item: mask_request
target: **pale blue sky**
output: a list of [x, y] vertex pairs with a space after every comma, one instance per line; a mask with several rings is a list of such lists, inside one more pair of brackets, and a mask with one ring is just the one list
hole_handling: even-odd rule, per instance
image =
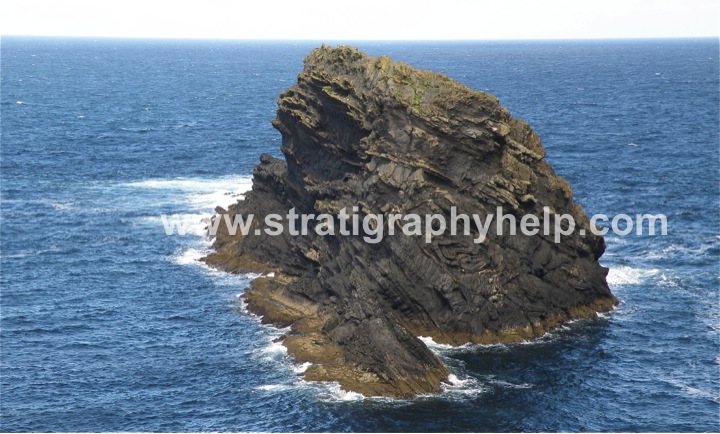
[[223, 0], [186, 1], [134, 0], [3, 0], [0, 4], [0, 35], [46, 35], [69, 36], [252, 39], [310, 39], [314, 40], [413, 39], [435, 40], [488, 39], [566, 39], [718, 36], [720, 32], [720, 0], [599, 0], [595, 1], [565, 0], [415, 1], [369, 0], [350, 2], [323, 0], [258, 0], [251, 2]]

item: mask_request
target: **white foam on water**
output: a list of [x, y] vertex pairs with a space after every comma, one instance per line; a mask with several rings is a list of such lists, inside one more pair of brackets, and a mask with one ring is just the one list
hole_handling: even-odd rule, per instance
[[294, 365], [293, 370], [296, 374], [300, 374], [305, 372], [311, 365], [312, 367], [312, 363], [308, 362], [306, 362], [299, 365]]
[[336, 392], [334, 392], [334, 396], [337, 400], [342, 401], [358, 401], [366, 399], [366, 397], [359, 393], [349, 391], [345, 391], [340, 389]]
[[221, 190], [225, 192], [234, 192], [240, 194], [244, 193], [250, 190], [252, 186], [252, 177], [248, 176], [236, 176], [232, 177], [223, 177], [211, 179], [205, 178], [188, 178], [158, 179], [151, 179], [126, 183], [124, 185], [131, 187], [151, 189], [174, 190], [178, 190], [193, 193], [212, 193]]
[[468, 343], [458, 346], [454, 346], [447, 344], [442, 344], [436, 343], [431, 337], [418, 337], [432, 352], [441, 357], [445, 357], [449, 355], [460, 353], [470, 352], [478, 350], [495, 348], [504, 349], [508, 349], [512, 345], [531, 345], [541, 343], [553, 332], [549, 332], [542, 337], [537, 339], [508, 343], [496, 343], [484, 344]]
[[[499, 344], [508, 346], [515, 345], [527, 346], [538, 345], [542, 345], [555, 340], [560, 337], [558, 333], [564, 331], [560, 328], [558, 328], [547, 332], [539, 337], [531, 339], [526, 339], [521, 341], [504, 344]], [[570, 320], [565, 323], [569, 328], [572, 324], [579, 321], [583, 321], [585, 319], [573, 319], [575, 320]]]
[[54, 210], [62, 211], [65, 210], [73, 209], [76, 205], [72, 202], [51, 202], [51, 206], [52, 206]]
[[202, 186], [207, 185], [207, 182], [202, 180], [196, 180], [185, 178], [178, 178], [174, 179], [151, 179], [140, 181], [135, 181], [122, 184], [129, 187], [152, 189], [165, 189], [188, 190], [198, 190], [202, 188]]
[[48, 253], [54, 253], [62, 251], [59, 247], [55, 246], [51, 246], [51, 247], [47, 249], [27, 250], [21, 250], [10, 254], [4, 253], [0, 253], [0, 257], [7, 258], [19, 258], [36, 256], [41, 255]]
[[266, 347], [262, 349], [262, 352], [266, 354], [270, 354], [275, 355], [275, 354], [282, 355], [287, 355], [287, 348], [280, 342], [272, 342], [271, 344]]
[[221, 274], [197, 259], [209, 254], [212, 241], [208, 236], [207, 229], [216, 207], [226, 207], [244, 198], [243, 194], [252, 189], [252, 178], [248, 176], [237, 176], [213, 179], [198, 178], [149, 179], [121, 184], [121, 187], [144, 190], [149, 193], [134, 194], [133, 204], [137, 202], [139, 197], [145, 208], [151, 210], [171, 206], [175, 212], [165, 213], [158, 211], [157, 215], [135, 217], [129, 220], [130, 224], [142, 226], [147, 225], [155, 227], [167, 234], [171, 229], [173, 236], [182, 246], [179, 252], [169, 259], [178, 265], [200, 265], [213, 274]]
[[699, 249], [695, 249], [685, 246], [677, 244], [672, 244], [660, 250], [649, 252], [646, 257], [650, 259], [665, 259], [670, 257], [681, 256], [692, 256], [704, 253], [707, 248], [712, 247], [712, 245], [708, 246], [700, 247]]
[[177, 255], [172, 258], [174, 262], [179, 265], [187, 265], [208, 266], [203, 262], [199, 260], [209, 253], [205, 250], [199, 250], [194, 248], [190, 248]]
[[681, 387], [682, 391], [691, 396], [705, 398], [720, 404], [720, 395], [704, 390], [685, 385]]
[[[329, 402], [348, 402], [369, 401], [401, 404], [410, 400], [375, 396], [366, 396], [357, 392], [343, 390], [339, 382], [318, 382], [299, 379], [291, 383], [278, 385], [266, 385], [255, 389], [262, 390], [288, 390], [292, 389], [305, 390], [322, 401]], [[443, 399], [460, 400], [472, 398], [479, 394], [487, 392], [489, 388], [483, 385], [477, 379], [470, 377], [463, 380], [452, 373], [448, 378], [446, 383], [442, 384], [440, 393], [421, 395], [416, 399]], [[293, 371], [297, 374], [304, 372], [311, 364], [305, 363], [294, 367]], [[516, 385], [508, 383], [507, 387], [522, 388], [532, 387], [529, 385]]]
[[448, 350], [459, 349], [464, 348], [468, 346], [468, 343], [461, 346], [454, 346], [447, 344], [443, 344], [435, 342], [432, 337], [418, 336], [418, 339], [422, 341], [430, 350], [436, 352], [440, 352], [444, 350]]
[[298, 378], [298, 380], [282, 384], [273, 384], [263, 385], [255, 388], [255, 390], [264, 391], [278, 391], [295, 390], [304, 391], [325, 402], [354, 402], [366, 400], [372, 400], [393, 402], [391, 398], [371, 397], [367, 397], [357, 392], [347, 391], [343, 390], [339, 383], [335, 382], [324, 382], [306, 381]]
[[464, 380], [459, 379], [456, 375], [452, 374], [451, 373], [448, 377], [448, 379], [449, 383], [453, 386], [460, 386], [458, 387], [465, 385], [469, 380], [466, 379]]
[[244, 199], [244, 195], [236, 192], [224, 190], [217, 190], [212, 192], [207, 193], [191, 194], [186, 197], [188, 201], [194, 209], [209, 209], [213, 210], [219, 206], [226, 209], [239, 201]]
[[[143, 201], [152, 208], [162, 205], [171, 205], [185, 209], [168, 215], [169, 217], [195, 219], [199, 222], [204, 218], [212, 217], [217, 206], [226, 207], [244, 198], [244, 194], [252, 188], [252, 178], [248, 176], [236, 176], [213, 179], [197, 178], [151, 179], [121, 184], [121, 187], [149, 191], [148, 195], [141, 194]], [[157, 216], [139, 217], [143, 221], [155, 223], [160, 221], [160, 212]], [[132, 196], [137, 200], [137, 194]]]
[[366, 399], [367, 397], [359, 393], [350, 391], [346, 391], [342, 389], [339, 383], [335, 382], [330, 382], [326, 383], [315, 383], [320, 386], [320, 397], [325, 399], [325, 400], [338, 402], [359, 401]]
[[129, 218], [122, 218], [120, 223], [129, 223], [133, 225], [151, 225], [153, 226], [162, 225], [162, 221], [160, 215], [154, 216], [144, 216]]
[[[216, 269], [203, 262], [202, 263], [204, 270], [214, 283], [219, 286], [232, 288], [233, 291], [239, 288], [245, 289], [253, 279], [257, 277], [257, 274], [253, 273], [241, 273], [239, 274], [229, 273], [225, 271]], [[213, 252], [210, 245], [206, 246], [206, 254], [209, 254]], [[242, 292], [240, 294], [237, 298], [241, 298]]]
[[[261, 356], [263, 363], [271, 363], [285, 371], [289, 374], [287, 382], [278, 384], [269, 384], [256, 387], [255, 390], [262, 391], [273, 391], [304, 390], [311, 394], [318, 399], [328, 402], [342, 402], [359, 401], [367, 399], [377, 399], [384, 400], [388, 398], [366, 397], [360, 393], [343, 390], [338, 382], [319, 382], [302, 380], [298, 375], [304, 373], [312, 364], [308, 362], [296, 365], [287, 356], [287, 349], [279, 342], [274, 339], [269, 344], [262, 348], [255, 350], [254, 353]], [[264, 325], [272, 338], [288, 331], [288, 329], [280, 329]]]
[[188, 211], [200, 211], [209, 215], [213, 214], [215, 208], [219, 206], [225, 208], [243, 199], [245, 193], [252, 189], [252, 178], [248, 176], [237, 176], [233, 177], [224, 177], [215, 179], [195, 178], [151, 179], [120, 184], [122, 187], [145, 190], [151, 197], [146, 200], [152, 206], [172, 204], [186, 207]]
[[493, 385], [504, 388], [515, 389], [528, 389], [533, 387], [533, 385], [528, 383], [522, 383], [518, 384], [512, 383], [502, 380], [494, 379], [490, 379], [488, 382]]
[[663, 378], [663, 381], [676, 387], [682, 391], [687, 395], [697, 398], [701, 398], [710, 400], [717, 403], [720, 403], [720, 394], [719, 394], [693, 387], [681, 381], [671, 378]]
[[716, 256], [716, 254], [710, 251], [718, 248], [718, 243], [711, 241], [698, 246], [687, 246], [679, 244], [672, 244], [660, 250], [652, 251], [647, 254], [647, 258], [661, 260], [673, 258], [706, 258], [709, 256]]
[[608, 284], [612, 286], [618, 286], [639, 284], [656, 275], [661, 271], [657, 269], [640, 269], [627, 266], [611, 267], [607, 277]]
[[469, 398], [477, 396], [479, 394], [486, 392], [488, 389], [481, 384], [476, 378], [470, 377], [463, 379], [458, 378], [455, 374], [450, 374], [448, 378], [448, 383], [442, 385], [442, 393], [439, 395], [428, 395], [425, 397], [432, 397], [436, 396], [454, 398]]
[[184, 213], [182, 214], [175, 214], [165, 215], [165, 220], [160, 216], [148, 216], [139, 218], [138, 222], [161, 226], [164, 232], [171, 229], [173, 236], [193, 236], [207, 239], [207, 227], [209, 223], [210, 214], [192, 213]]
[[663, 286], [672, 287], [679, 287], [681, 282], [679, 278], [670, 273], [665, 273], [664, 271], [660, 276], [659, 284]]
[[247, 315], [251, 315], [251, 314], [248, 309], [248, 306], [246, 300], [242, 298], [243, 293], [238, 293], [237, 295], [236, 293], [236, 298], [240, 298], [239, 309], [242, 313]]
[[253, 352], [258, 359], [264, 362], [281, 363], [288, 371], [292, 370], [293, 366], [288, 357], [288, 353], [287, 349], [279, 339], [280, 336], [287, 332], [287, 329], [278, 329], [268, 325], [264, 325], [260, 334], [264, 334], [267, 343], [263, 346], [258, 347], [253, 350]]
[[286, 390], [290, 387], [288, 385], [280, 384], [272, 384], [268, 385], [263, 385], [255, 388], [255, 390], [268, 391], [273, 391]]

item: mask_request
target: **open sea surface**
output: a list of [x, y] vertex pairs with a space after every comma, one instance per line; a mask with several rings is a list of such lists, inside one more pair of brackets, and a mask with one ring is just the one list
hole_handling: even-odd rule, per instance
[[251, 170], [263, 151], [279, 157], [280, 135], [270, 126], [279, 92], [293, 84], [306, 54], [320, 43], [22, 38], [1, 38], [0, 431], [720, 431], [720, 231], [719, 52], [718, 39], [572, 42], [358, 43], [369, 55], [385, 54], [418, 67], [440, 71], [469, 86], [498, 96], [514, 115], [527, 119], [543, 140], [551, 165], [572, 184], [576, 198], [589, 214], [662, 213], [668, 216], [668, 236], [607, 236], [608, 250], [600, 262], [611, 269], [607, 280], [622, 304], [611, 314], [570, 324], [534, 343], [451, 348], [431, 344], [453, 370], [455, 380], [442, 394], [406, 401], [371, 399], [342, 391], [335, 385], [302, 382], [282, 346], [272, 341], [281, 333], [246, 312], [239, 297], [252, 277], [215, 272], [196, 262], [210, 247], [201, 230], [182, 236], [166, 237], [159, 214], [208, 217], [216, 205], [229, 204], [251, 187]]

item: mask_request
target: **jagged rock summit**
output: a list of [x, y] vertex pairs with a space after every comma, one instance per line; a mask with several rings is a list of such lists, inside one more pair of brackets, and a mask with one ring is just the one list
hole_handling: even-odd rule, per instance
[[[281, 132], [284, 161], [263, 154], [254, 170], [253, 187], [244, 200], [219, 213], [255, 215], [249, 235], [230, 235], [222, 224], [214, 245], [216, 252], [204, 259], [210, 265], [231, 272], [258, 272], [266, 275], [255, 279], [244, 295], [250, 310], [263, 316], [263, 321], [291, 329], [282, 342], [298, 363], [312, 363], [303, 375], [308, 380], [339, 382], [344, 389], [370, 395], [406, 398], [439, 391], [450, 372], [417, 336], [432, 337], [436, 342], [449, 344], [509, 342], [535, 338], [568, 320], [610, 310], [616, 302], [606, 283], [607, 270], [597, 263], [605, 248], [604, 239], [591, 234], [584, 210], [574, 202], [571, 187], [546, 163], [540, 139], [523, 120], [513, 118], [494, 96], [471, 89], [443, 75], [413, 68], [385, 57], [370, 57], [351, 47], [320, 47], [309, 54], [296, 84], [280, 95], [274, 127]], [[356, 205], [361, 214], [439, 214], [450, 218], [451, 206], [466, 214], [489, 215], [499, 206], [518, 218], [531, 213], [543, 218], [543, 207], [574, 216], [576, 231], [555, 244], [552, 236], [498, 235], [494, 223], [483, 243], [474, 243], [475, 236], [441, 234], [427, 244], [423, 236], [387, 235], [377, 244], [366, 243], [361, 236], [321, 236], [310, 230], [306, 236], [292, 236], [285, 220], [283, 235], [271, 236], [263, 231], [262, 217], [272, 213], [285, 216], [292, 207], [300, 214], [337, 214]]]

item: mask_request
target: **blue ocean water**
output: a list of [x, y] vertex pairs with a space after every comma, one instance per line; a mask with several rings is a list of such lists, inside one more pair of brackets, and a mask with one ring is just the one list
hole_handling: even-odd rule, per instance
[[279, 135], [271, 126], [277, 95], [292, 84], [312, 43], [1, 38], [0, 431], [554, 431], [720, 431], [720, 256], [719, 53], [718, 40], [595, 41], [591, 42], [357, 43], [368, 54], [385, 54], [413, 65], [443, 72], [469, 86], [497, 95], [514, 115], [527, 119], [543, 139], [549, 161], [570, 183], [588, 213], [665, 213], [669, 223], [668, 236], [610, 236], [602, 263], [611, 268], [609, 284], [622, 302], [614, 312], [596, 319], [576, 322], [534, 343], [454, 348], [433, 346], [451, 368], [457, 380], [443, 394], [406, 401], [363, 398], [332, 385], [305, 383], [275, 338], [281, 333], [246, 312], [239, 297], [251, 277], [225, 274], [204, 268], [196, 261], [210, 245], [200, 232], [168, 238], [158, 215], [162, 213], [200, 219], [249, 188], [251, 169], [262, 151], [279, 156]]

